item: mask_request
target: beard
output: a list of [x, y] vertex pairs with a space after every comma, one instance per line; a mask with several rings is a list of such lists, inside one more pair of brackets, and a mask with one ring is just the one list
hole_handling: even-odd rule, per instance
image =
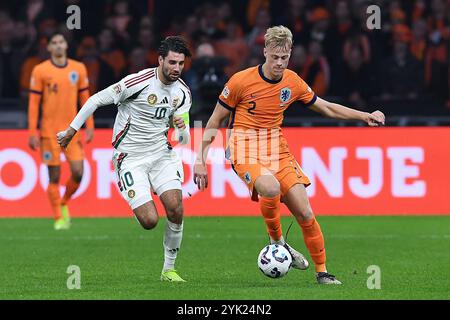
[[177, 74], [172, 72], [172, 73], [167, 69], [163, 67], [162, 70], [162, 72], [164, 76], [167, 81], [174, 82], [178, 80], [180, 76], [180, 73]]

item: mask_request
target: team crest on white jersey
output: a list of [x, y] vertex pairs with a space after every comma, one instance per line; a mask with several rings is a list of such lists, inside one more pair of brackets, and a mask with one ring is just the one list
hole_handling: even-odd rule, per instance
[[157, 95], [155, 94], [150, 94], [147, 99], [148, 103], [151, 105], [152, 105], [156, 104], [157, 100]]
[[282, 88], [280, 92], [280, 101], [283, 103], [288, 102], [291, 97], [291, 90], [288, 88]]

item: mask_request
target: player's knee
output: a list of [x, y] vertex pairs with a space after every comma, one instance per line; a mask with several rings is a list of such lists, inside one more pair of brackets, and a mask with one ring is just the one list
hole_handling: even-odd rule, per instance
[[171, 222], [181, 224], [183, 216], [183, 206], [181, 201], [174, 203], [171, 205], [167, 206], [166, 211], [167, 209], [166, 215], [167, 213], [168, 218]]
[[153, 229], [157, 226], [158, 220], [158, 216], [148, 215], [142, 219], [139, 219], [139, 221], [141, 225], [145, 230], [149, 230]]
[[280, 193], [280, 185], [278, 181], [272, 176], [265, 176], [263, 177], [259, 177], [257, 181], [257, 183], [255, 183], [255, 187], [259, 195], [263, 196], [264, 197], [272, 198], [278, 196]]
[[311, 208], [312, 207], [307, 207], [309, 208], [303, 209], [301, 214], [302, 214], [303, 221], [309, 221], [314, 218], [314, 214]]
[[74, 170], [72, 173], [72, 178], [75, 182], [80, 183], [82, 179], [83, 173], [83, 169], [77, 169], [79, 170]]

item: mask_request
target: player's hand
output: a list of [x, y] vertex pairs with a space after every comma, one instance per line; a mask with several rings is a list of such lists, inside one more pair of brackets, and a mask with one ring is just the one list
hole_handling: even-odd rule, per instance
[[368, 114], [366, 121], [368, 124], [368, 125], [373, 127], [376, 126], [383, 126], [385, 123], [385, 115], [380, 111], [378, 110]]
[[30, 136], [29, 139], [28, 143], [30, 148], [35, 151], [38, 150], [40, 146], [40, 142], [38, 137], [36, 136]]
[[94, 129], [92, 128], [87, 128], [85, 129], [86, 137], [86, 143], [90, 143], [93, 140], [94, 136]]
[[186, 126], [183, 119], [182, 118], [177, 116], [173, 116], [173, 120], [174, 126], [176, 126], [178, 129], [183, 130], [187, 127]]
[[57, 141], [60, 146], [64, 148], [66, 148], [72, 139], [76, 132], [76, 130], [70, 127], [69, 128], [65, 130], [58, 133], [57, 134]]
[[194, 166], [194, 182], [198, 187], [199, 190], [204, 191], [205, 187], [206, 189], [208, 185], [208, 175], [206, 165], [201, 163], [196, 163]]

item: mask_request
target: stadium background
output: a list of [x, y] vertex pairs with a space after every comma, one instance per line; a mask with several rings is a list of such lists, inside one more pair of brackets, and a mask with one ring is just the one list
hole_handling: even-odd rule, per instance
[[[367, 111], [381, 110], [387, 115], [387, 128], [374, 129], [362, 128], [362, 123], [326, 119], [295, 104], [288, 109], [284, 121], [291, 149], [313, 182], [309, 190], [313, 207], [318, 215], [350, 214], [450, 214], [445, 185], [450, 175], [446, 161], [446, 151], [450, 146], [449, 68], [449, 2], [444, 0], [420, 1], [324, 1], [285, 0], [209, 1], [140, 1], [26, 0], [3, 2], [0, 6], [0, 125], [2, 138], [0, 142], [0, 216], [30, 216], [51, 217], [51, 211], [44, 191], [47, 183], [46, 168], [40, 163], [39, 154], [27, 148], [27, 92], [31, 69], [47, 57], [45, 36], [57, 30], [65, 34], [69, 42], [69, 56], [84, 62], [88, 69], [91, 94], [117, 81], [125, 75], [157, 64], [156, 48], [160, 40], [169, 35], [180, 34], [187, 39], [194, 55], [187, 65], [183, 77], [192, 89], [194, 102], [191, 111], [191, 126], [200, 120], [204, 126], [226, 79], [236, 71], [262, 62], [263, 35], [268, 25], [283, 24], [294, 30], [294, 46], [289, 66], [306, 80], [319, 96]], [[117, 192], [110, 162], [110, 133], [116, 111], [114, 105], [97, 109], [95, 116], [97, 132], [93, 143], [86, 145], [87, 168], [81, 188], [71, 204], [73, 216], [130, 216], [130, 210]], [[198, 147], [176, 148], [182, 155], [186, 171], [184, 189], [186, 215], [258, 215], [257, 205], [248, 201], [246, 188], [224, 161], [222, 147], [216, 143], [216, 150], [210, 157], [211, 188], [203, 195], [196, 191], [191, 178], [191, 165]], [[73, 3], [81, 7], [81, 30], [68, 30], [66, 7]], [[366, 7], [375, 3], [381, 7], [381, 30], [368, 30]], [[69, 173], [65, 167], [62, 182]]]
[[[447, 0], [366, 1], [362, 0], [239, 0], [227, 1], [145, 0], [123, 1], [99, 0], [7, 0], [0, 3], [0, 231], [0, 299], [136, 299], [173, 300], [211, 299], [274, 300], [349, 299], [448, 299], [450, 218], [448, 151], [450, 147], [449, 70], [448, 52], [450, 5]], [[186, 181], [184, 188], [186, 214], [182, 248], [177, 259], [177, 268], [188, 282], [176, 287], [160, 281], [164, 220], [151, 232], [141, 229], [117, 191], [112, 174], [110, 137], [116, 109], [104, 106], [95, 113], [96, 131], [93, 143], [86, 145], [87, 164], [85, 177], [78, 197], [71, 201], [72, 228], [63, 232], [55, 231], [45, 190], [47, 178], [38, 153], [27, 147], [27, 93], [30, 73], [34, 65], [47, 58], [45, 36], [56, 30], [64, 33], [69, 41], [71, 57], [83, 61], [88, 68], [92, 94], [127, 74], [156, 64], [156, 46], [166, 35], [181, 34], [188, 39], [194, 56], [183, 76], [195, 95], [190, 124], [208, 119], [223, 84], [232, 72], [262, 62], [262, 40], [266, 26], [283, 23], [294, 31], [295, 41], [290, 67], [301, 75], [320, 96], [368, 111], [381, 109], [387, 116], [386, 128], [366, 128], [363, 123], [326, 119], [293, 104], [286, 114], [284, 124], [290, 147], [313, 181], [309, 189], [312, 205], [325, 236], [328, 269], [344, 283], [340, 287], [317, 286], [314, 268], [300, 272], [292, 269], [283, 279], [271, 280], [261, 274], [256, 265], [257, 254], [267, 243], [268, 238], [256, 204], [249, 201], [245, 188], [224, 161], [220, 139], [210, 152], [212, 187], [202, 194], [193, 189], [190, 168], [198, 146], [177, 149], [185, 161]], [[381, 7], [381, 30], [366, 30], [367, 5], [376, 4]], [[81, 30], [66, 29], [66, 8], [73, 3], [81, 7]], [[300, 228], [294, 224], [289, 233], [289, 243], [301, 252], [307, 252]], [[73, 265], [81, 270], [81, 290], [71, 290], [68, 285]], [[305, 301], [296, 301], [291, 305], [272, 310], [275, 318], [283, 310], [298, 309]], [[284, 233], [294, 220], [282, 206]], [[158, 301], [156, 307], [171, 315], [177, 311]], [[379, 269], [379, 288], [374, 280], [373, 266]], [[68, 177], [68, 169], [64, 166], [61, 183]], [[335, 314], [343, 308], [324, 308]], [[421, 305], [415, 300], [408, 308]]]

